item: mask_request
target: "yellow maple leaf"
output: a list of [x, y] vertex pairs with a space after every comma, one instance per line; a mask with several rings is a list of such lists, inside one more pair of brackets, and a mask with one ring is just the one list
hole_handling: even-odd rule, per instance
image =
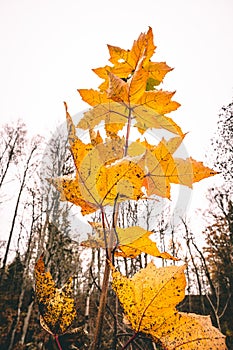
[[183, 134], [182, 129], [170, 118], [152, 109], [147, 106], [146, 107], [142, 105], [138, 105], [133, 108], [133, 113], [135, 121], [136, 119], [136, 123], [135, 125], [140, 133], [142, 134], [149, 129], [163, 129], [168, 131], [174, 134], [180, 135], [182, 136]]
[[149, 26], [149, 29], [147, 33], [141, 33], [138, 38], [138, 39], [134, 41], [131, 50], [125, 50], [115, 46], [108, 45], [109, 53], [110, 53], [110, 57], [109, 61], [114, 65], [112, 72], [116, 75], [123, 78], [128, 78], [137, 68], [138, 64], [143, 57], [145, 66], [149, 63], [152, 56], [154, 54], [155, 48], [153, 41], [153, 35], [152, 30]]
[[[163, 62], [150, 62], [155, 49], [153, 42], [153, 34], [150, 27], [147, 33], [141, 33], [138, 39], [134, 41], [131, 50], [125, 50], [118, 47], [108, 45], [110, 56], [110, 62], [114, 65], [94, 69], [94, 72], [100, 77], [105, 80], [100, 86], [99, 91], [91, 89], [82, 89], [78, 90], [83, 100], [95, 108], [103, 104], [106, 106], [96, 109], [92, 113], [87, 112], [77, 126], [85, 129], [95, 127], [100, 121], [104, 120], [106, 124], [109, 124], [109, 114], [113, 113], [111, 117], [111, 122], [116, 122], [116, 134], [128, 121], [129, 116], [136, 120], [136, 126], [142, 134], [148, 128], [165, 127], [165, 129], [178, 134], [182, 134], [181, 129], [177, 126], [175, 122], [165, 116], [165, 114], [175, 110], [181, 105], [171, 99], [175, 93], [159, 90], [158, 92], [155, 88], [162, 80], [166, 73], [172, 69]], [[127, 107], [129, 110], [122, 114], [112, 108], [113, 101], [123, 105], [123, 108]], [[147, 109], [151, 109], [154, 113], [147, 113]]]
[[198, 182], [204, 179], [215, 175], [219, 173], [218, 172], [206, 166], [201, 162], [195, 160], [191, 157], [190, 157], [186, 159], [175, 158], [175, 165], [177, 170], [178, 176], [172, 176], [171, 174], [170, 181], [174, 183], [179, 183], [183, 185], [185, 185], [191, 188], [193, 183]]
[[[175, 93], [160, 90], [146, 91], [148, 77], [148, 73], [142, 69], [143, 59], [139, 64], [136, 70], [130, 79], [126, 82], [119, 77], [110, 72], [108, 74], [109, 82], [109, 86], [107, 90], [106, 90], [108, 98], [116, 102], [122, 103], [127, 106], [132, 108], [136, 105], [143, 106], [144, 109], [147, 108], [151, 109], [157, 113], [157, 115], [163, 115], [172, 111], [176, 110], [181, 104], [171, 100], [174, 94]], [[135, 119], [137, 119], [137, 115], [135, 112]], [[140, 119], [139, 121], [139, 129], [140, 127]]]
[[120, 274], [111, 264], [113, 281], [112, 286], [118, 297], [123, 307], [127, 319], [136, 333], [140, 332], [144, 332], [151, 335], [156, 343], [159, 340], [165, 350], [205, 350], [209, 349], [218, 350], [226, 350], [225, 337], [219, 330], [212, 326], [209, 316], [201, 316], [193, 314], [178, 312], [175, 307], [183, 300], [185, 293], [185, 288], [186, 284], [184, 270], [186, 266], [173, 266], [158, 268], [152, 262], [135, 274], [131, 279]]
[[45, 272], [45, 268], [42, 255], [38, 260], [35, 266], [35, 276], [36, 280], [35, 287], [36, 297], [39, 305], [39, 309], [42, 319], [41, 323], [44, 328], [53, 335], [57, 335], [65, 333], [66, 331], [71, 325], [73, 321], [76, 316], [76, 311], [74, 301], [72, 297], [72, 278], [70, 278], [66, 284], [60, 289], [56, 288], [50, 272], [46, 271]]
[[132, 160], [124, 159], [111, 165], [105, 166], [101, 166], [99, 173], [96, 179], [96, 188], [102, 200], [103, 205], [109, 204], [113, 205], [116, 198], [118, 194], [119, 202], [121, 202], [130, 199], [137, 200], [145, 196], [141, 189], [142, 187], [144, 176], [145, 175], [141, 168], [135, 163]]
[[152, 256], [166, 259], [179, 260], [166, 252], [160, 252], [155, 242], [153, 242], [149, 237], [154, 233], [150, 231], [147, 231], [141, 227], [137, 226], [132, 226], [134, 227], [122, 228], [116, 227], [116, 232], [118, 236], [118, 249], [115, 253], [116, 256], [126, 257], [133, 258], [137, 257], [139, 254], [144, 253], [148, 254]]
[[109, 88], [107, 89], [108, 97], [117, 102], [121, 102], [127, 104], [128, 106], [132, 106], [138, 102], [143, 95], [146, 89], [148, 77], [148, 73], [144, 71], [143, 66], [144, 60], [145, 62], [145, 57], [142, 57], [137, 66], [131, 78], [126, 82], [119, 77], [110, 72], [108, 75], [109, 79]]
[[102, 121], [105, 120], [105, 129], [108, 136], [117, 135], [118, 131], [122, 130], [124, 126], [127, 122], [129, 114], [129, 109], [125, 106], [119, 103], [109, 100], [109, 102], [107, 103], [97, 105], [93, 108], [84, 113], [84, 115], [77, 125], [77, 127], [85, 130], [92, 129], [96, 126]]
[[69, 177], [64, 177], [51, 179], [47, 180], [57, 188], [61, 192], [60, 200], [67, 200], [81, 207], [81, 211], [84, 216], [97, 210], [102, 206], [109, 205], [113, 205], [117, 194], [119, 197], [119, 203], [128, 199], [139, 199], [144, 195], [141, 190], [144, 174], [142, 170], [133, 159], [123, 159], [125, 143], [125, 138], [113, 137], [108, 139], [104, 142], [99, 133], [95, 134], [91, 128], [89, 131], [90, 133], [91, 143], [84, 144], [75, 134], [75, 128], [67, 111], [67, 119], [69, 134], [70, 149], [73, 156], [74, 162], [77, 170], [75, 178]]
[[[137, 69], [139, 62], [143, 61], [143, 69], [148, 81], [153, 81], [153, 85], [151, 89], [154, 89], [154, 86], [159, 85], [162, 81], [164, 77], [168, 72], [172, 70], [165, 62], [151, 62], [151, 58], [153, 55], [156, 47], [154, 46], [152, 29], [150, 27], [148, 31], [149, 32], [140, 34], [138, 39], [134, 41], [133, 45], [131, 50], [125, 50], [115, 46], [108, 45], [110, 56], [109, 61], [114, 65], [93, 69], [93, 71], [101, 78], [105, 80], [98, 88], [103, 91], [108, 88], [108, 73], [110, 72], [119, 77], [127, 80], [127, 79], [131, 78]], [[150, 86], [149, 82], [147, 85]]]
[[159, 196], [164, 197], [170, 198], [170, 185], [171, 183], [183, 185], [192, 188], [193, 183], [198, 182], [208, 177], [216, 175], [218, 173], [208, 167], [204, 166], [202, 162], [195, 161], [191, 157], [186, 159], [182, 159], [170, 157], [165, 160], [161, 160], [161, 159], [153, 155], [149, 152], [146, 152], [144, 159], [144, 161], [149, 171], [145, 178], [144, 185], [146, 187], [148, 195], [154, 194]]
[[[101, 121], [105, 121], [105, 129], [108, 135], [117, 134], [128, 122], [129, 118], [137, 123], [134, 124], [142, 135], [146, 130], [154, 128], [157, 129], [164, 129], [174, 134], [183, 135], [182, 129], [170, 118], [159, 112], [163, 109], [168, 110], [168, 105], [165, 101], [163, 106], [162, 102], [158, 102], [157, 107], [154, 101], [154, 107], [158, 109], [158, 111], [154, 110], [150, 107], [138, 104], [134, 105], [129, 104], [130, 101], [127, 96], [126, 101], [121, 101], [122, 95], [116, 96], [117, 103], [111, 100], [107, 103], [98, 105], [84, 113], [83, 117], [76, 126], [85, 130], [92, 129], [98, 125]], [[171, 101], [171, 107], [175, 109], [177, 108], [177, 104]], [[161, 97], [161, 92], [155, 92], [156, 95]]]

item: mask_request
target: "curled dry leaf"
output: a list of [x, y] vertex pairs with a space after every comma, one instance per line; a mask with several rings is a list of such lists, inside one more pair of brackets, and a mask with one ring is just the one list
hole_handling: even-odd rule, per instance
[[35, 290], [36, 296], [38, 303], [41, 316], [40, 321], [43, 328], [48, 332], [54, 335], [59, 335], [65, 333], [66, 331], [71, 325], [73, 321], [76, 316], [76, 312], [74, 300], [72, 297], [72, 278], [70, 278], [66, 284], [60, 289], [56, 288], [55, 284], [49, 271], [45, 271], [45, 265], [44, 267], [43, 257], [41, 256], [38, 260], [35, 266], [35, 279], [36, 277]]

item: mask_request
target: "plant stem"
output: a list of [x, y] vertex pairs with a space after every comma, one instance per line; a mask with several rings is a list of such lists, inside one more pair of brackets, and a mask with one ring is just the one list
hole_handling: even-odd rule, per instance
[[98, 350], [100, 346], [101, 337], [104, 314], [106, 305], [106, 301], [108, 289], [108, 285], [110, 273], [110, 266], [108, 262], [108, 260], [106, 260], [105, 265], [104, 275], [103, 279], [101, 296], [100, 297], [100, 301], [99, 305], [97, 318], [95, 331], [94, 338], [91, 348], [91, 350]]
[[98, 311], [95, 331], [94, 338], [93, 342], [91, 346], [91, 350], [98, 350], [100, 346], [102, 329], [106, 304], [107, 295], [108, 291], [108, 287], [110, 274], [110, 266], [109, 261], [111, 260], [112, 250], [112, 245], [115, 226], [118, 215], [118, 206], [117, 202], [118, 198], [118, 194], [117, 194], [114, 205], [113, 214], [113, 219], [112, 228], [109, 235], [109, 240], [107, 239], [106, 232], [105, 222], [104, 215], [104, 211], [102, 207], [101, 210], [102, 222], [103, 226], [104, 234], [105, 241], [106, 255], [105, 267], [101, 291], [100, 300]]
[[59, 341], [59, 339], [58, 335], [55, 335], [54, 337], [59, 350], [63, 350]]
[[124, 154], [125, 158], [127, 156], [129, 141], [130, 130], [131, 126], [132, 115], [132, 111], [133, 110], [129, 109], [129, 113], [127, 126], [126, 135], [125, 145]]

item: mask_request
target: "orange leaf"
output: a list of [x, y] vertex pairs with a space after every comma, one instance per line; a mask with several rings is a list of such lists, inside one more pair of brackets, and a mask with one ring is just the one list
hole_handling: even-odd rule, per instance
[[108, 98], [109, 98], [116, 102], [124, 102], [128, 103], [129, 101], [129, 97], [128, 84], [125, 82], [120, 78], [111, 73], [109, 73], [109, 87], [107, 91], [107, 94]]
[[143, 68], [145, 68], [149, 74], [149, 78], [153, 78], [156, 83], [156, 85], [159, 85], [163, 80], [163, 79], [167, 73], [173, 70], [173, 69], [168, 66], [165, 62], [149, 62], [147, 66]]
[[109, 102], [106, 92], [100, 92], [96, 90], [90, 89], [78, 89], [78, 91], [84, 102], [88, 102], [87, 103], [92, 106], [96, 106], [96, 105]]
[[129, 95], [130, 105], [132, 106], [138, 103], [143, 95], [146, 89], [148, 77], [148, 73], [143, 69], [143, 65], [145, 61], [145, 60], [144, 56], [138, 63], [137, 67], [134, 73], [128, 82], [129, 86]]
[[145, 91], [143, 95], [139, 101], [138, 102], [139, 105], [153, 109], [157, 113], [161, 115], [174, 111], [181, 105], [175, 101], [171, 101], [172, 96], [173, 98], [174, 92], [169, 92], [160, 90], [158, 91]]
[[98, 88], [99, 88], [100, 91], [106, 91], [108, 89], [109, 85], [109, 72], [113, 71], [112, 70], [112, 67], [106, 65], [105, 67], [101, 67], [93, 69], [92, 69], [94, 73], [98, 75], [99, 78], [104, 79], [104, 82], [101, 83]]
[[170, 181], [174, 183], [179, 183], [183, 185], [185, 185], [191, 188], [192, 188], [192, 184], [199, 181], [204, 179], [215, 175], [219, 173], [215, 171], [208, 167], [204, 166], [203, 162], [199, 162], [195, 160], [190, 157], [191, 158], [183, 159], [175, 159], [175, 163], [177, 171], [178, 176], [175, 176], [171, 175], [170, 177]]
[[116, 230], [118, 237], [119, 244], [118, 245], [118, 249], [115, 253], [116, 256], [135, 258], [142, 253], [148, 254], [152, 256], [166, 259], [179, 260], [166, 252], [160, 252], [155, 242], [154, 242], [149, 238], [154, 232], [144, 230], [144, 229], [138, 226], [133, 226], [125, 229], [121, 228], [117, 228]]
[[110, 57], [109, 61], [114, 64], [114, 68], [112, 70], [113, 73], [119, 77], [124, 78], [128, 78], [135, 71], [138, 64], [143, 57], [146, 65], [148, 63], [154, 52], [155, 48], [153, 41], [153, 35], [152, 30], [150, 27], [148, 31], [149, 32], [140, 34], [137, 40], [135, 40], [131, 49], [132, 50], [125, 50], [115, 46], [107, 45], [110, 53]]
[[180, 136], [182, 137], [175, 137], [168, 140], [162, 139], [158, 145], [151, 145], [145, 141], [146, 142], [135, 142], [130, 145], [129, 150], [129, 154], [132, 156], [142, 156], [138, 163], [138, 164], [145, 172], [145, 176], [143, 184], [146, 187], [148, 196], [155, 195], [170, 198], [170, 185], [171, 183], [184, 185], [192, 188], [192, 184], [210, 176], [217, 174], [214, 170], [204, 166], [202, 162], [196, 161], [190, 157], [186, 159], [174, 158], [173, 154], [181, 144], [185, 135]]

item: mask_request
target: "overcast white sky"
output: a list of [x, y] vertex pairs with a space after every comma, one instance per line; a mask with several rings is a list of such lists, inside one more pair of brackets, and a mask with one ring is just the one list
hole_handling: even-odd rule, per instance
[[190, 131], [185, 142], [188, 153], [198, 160], [203, 160], [206, 152], [208, 152], [209, 140], [215, 130], [219, 109], [233, 99], [233, 0], [119, 0], [114, 2], [103, 0], [93, 1], [63, 0], [0, 0], [0, 113], [1, 123], [23, 118], [32, 132], [44, 133], [55, 128], [59, 122], [65, 122], [63, 101], [67, 101], [71, 114], [75, 114], [87, 107], [76, 92], [77, 88], [96, 88], [101, 82], [90, 69], [106, 65], [109, 56], [106, 44], [116, 45], [126, 49], [130, 48], [133, 41], [140, 33], [148, 30], [148, 26], [152, 27], [157, 48], [154, 61], [166, 61], [174, 70], [168, 74], [164, 81], [163, 88], [167, 90], [176, 91], [175, 99], [183, 106], [178, 111], [170, 115], [182, 128], [184, 132]]

